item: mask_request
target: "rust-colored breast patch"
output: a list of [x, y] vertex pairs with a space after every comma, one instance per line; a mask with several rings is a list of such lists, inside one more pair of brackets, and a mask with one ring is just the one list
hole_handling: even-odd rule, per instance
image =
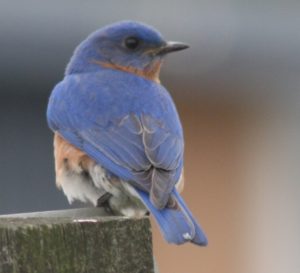
[[83, 152], [72, 145], [64, 139], [57, 133], [55, 133], [54, 138], [54, 156], [55, 160], [56, 182], [57, 185], [60, 189], [63, 179], [59, 179], [67, 172], [71, 172], [80, 173], [88, 170], [90, 164], [95, 164], [95, 162]]
[[157, 82], [155, 83], [160, 83], [160, 81], [159, 76], [162, 63], [162, 61], [156, 61], [144, 69], [138, 69], [131, 66], [123, 66], [111, 63], [103, 62], [95, 60], [93, 62], [107, 68], [115, 69], [131, 73], [145, 78]]

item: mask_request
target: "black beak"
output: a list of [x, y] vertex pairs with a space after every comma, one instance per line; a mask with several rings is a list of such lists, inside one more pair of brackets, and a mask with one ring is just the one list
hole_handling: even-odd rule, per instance
[[189, 48], [189, 45], [180, 42], [176, 42], [170, 41], [165, 44], [165, 45], [160, 48], [157, 54], [162, 55], [172, 52], [183, 50]]

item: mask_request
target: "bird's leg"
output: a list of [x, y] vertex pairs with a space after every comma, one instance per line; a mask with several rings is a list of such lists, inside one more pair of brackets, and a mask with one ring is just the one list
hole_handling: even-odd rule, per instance
[[104, 207], [102, 206], [106, 204], [104, 203], [107, 203], [109, 199], [109, 198], [113, 195], [107, 192], [106, 191], [103, 195], [98, 198], [97, 203], [97, 207]]
[[109, 200], [112, 196], [113, 195], [108, 192], [105, 192], [104, 194], [97, 199], [97, 207], [101, 207], [105, 209], [106, 212], [112, 215], [114, 215], [114, 213], [113, 213], [111, 208], [109, 204]]

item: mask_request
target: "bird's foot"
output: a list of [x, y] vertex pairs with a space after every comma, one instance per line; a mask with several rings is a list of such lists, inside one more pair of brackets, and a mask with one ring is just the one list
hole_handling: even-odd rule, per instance
[[101, 207], [104, 208], [105, 211], [109, 214], [114, 215], [111, 209], [109, 204], [109, 200], [112, 196], [112, 194], [111, 194], [107, 192], [105, 193], [101, 196], [98, 198], [97, 203], [97, 207]]
[[112, 195], [113, 194], [111, 194], [107, 192], [106, 191], [103, 195], [98, 198], [97, 203], [97, 207], [102, 207], [104, 203], [105, 205], [106, 201], [107, 203], [108, 201]]

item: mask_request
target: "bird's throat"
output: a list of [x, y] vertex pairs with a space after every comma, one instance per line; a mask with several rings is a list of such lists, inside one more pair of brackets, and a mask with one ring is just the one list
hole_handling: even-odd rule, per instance
[[143, 77], [149, 80], [151, 80], [157, 83], [161, 83], [159, 78], [162, 61], [160, 60], [155, 61], [143, 69], [139, 69], [131, 66], [123, 66], [116, 64], [105, 62], [94, 60], [93, 62], [106, 68], [115, 69], [123, 71], [130, 73], [132, 73], [141, 77]]

